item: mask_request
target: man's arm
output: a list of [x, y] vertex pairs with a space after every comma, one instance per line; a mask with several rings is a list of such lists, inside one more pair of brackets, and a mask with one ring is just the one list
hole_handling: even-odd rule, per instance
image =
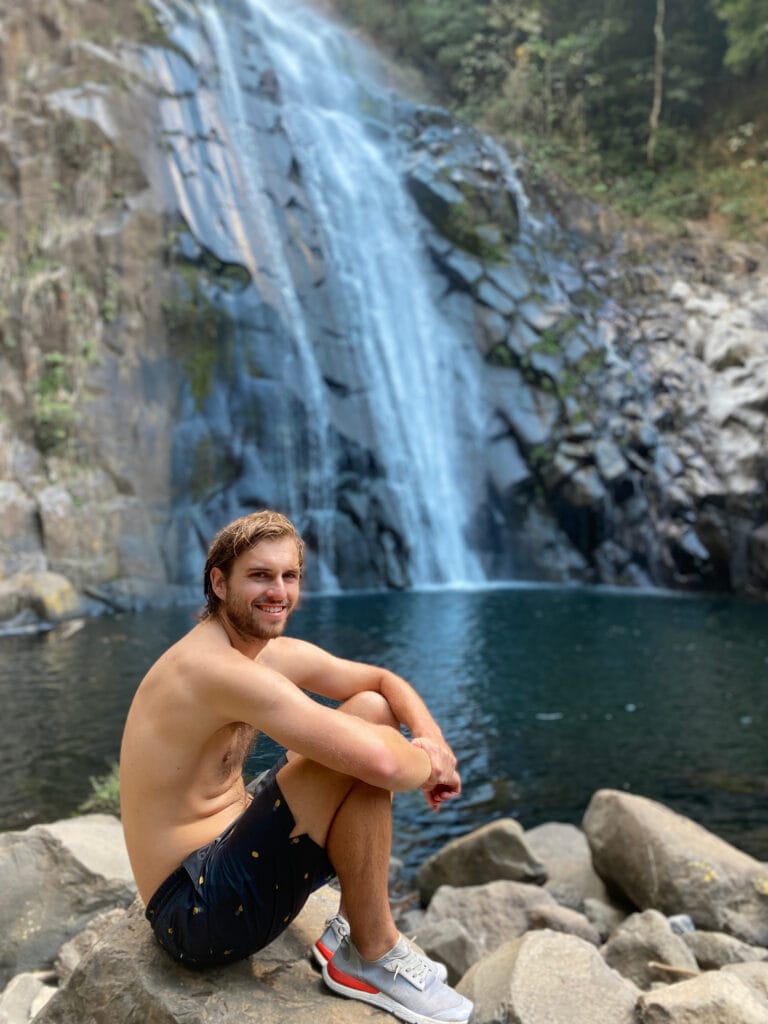
[[328, 767], [379, 787], [395, 791], [419, 788], [429, 779], [432, 768], [429, 752], [417, 747], [391, 728], [370, 723], [319, 704], [305, 694], [290, 680], [270, 666], [254, 662], [231, 647], [210, 652], [196, 651], [186, 664], [177, 665], [176, 670], [182, 676], [191, 696], [206, 707], [214, 722], [218, 719], [223, 726], [235, 721], [245, 722], [270, 736], [282, 745]]
[[342, 702], [356, 693], [367, 690], [379, 692], [386, 698], [394, 715], [412, 734], [413, 744], [426, 752], [430, 759], [431, 773], [421, 788], [430, 807], [436, 811], [442, 802], [458, 795], [461, 790], [461, 780], [456, 768], [456, 758], [424, 702], [411, 685], [398, 675], [381, 667], [337, 657], [316, 645], [291, 638], [282, 638], [272, 642], [263, 659], [304, 689]]

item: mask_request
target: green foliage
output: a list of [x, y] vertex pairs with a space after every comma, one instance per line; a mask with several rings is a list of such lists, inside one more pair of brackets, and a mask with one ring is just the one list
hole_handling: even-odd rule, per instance
[[102, 303], [101, 311], [103, 319], [108, 323], [112, 323], [116, 319], [118, 311], [119, 283], [117, 275], [111, 269], [107, 271], [105, 278], [105, 296]]
[[197, 408], [201, 410], [209, 394], [217, 366], [227, 350], [234, 326], [230, 317], [213, 303], [204, 291], [194, 267], [186, 266], [180, 269], [182, 277], [174, 297], [162, 304], [172, 350], [179, 356], [189, 381], [191, 391]]
[[153, 7], [145, 0], [136, 0], [135, 7], [140, 36], [143, 42], [162, 46], [167, 41], [167, 35]]
[[719, 17], [723, 19], [728, 45], [725, 57], [725, 65], [738, 74], [743, 75], [758, 70], [768, 68], [768, 0], [713, 0], [713, 6]]
[[[618, 201], [630, 212], [674, 219], [736, 213], [736, 232], [755, 231], [765, 218], [767, 188], [736, 180], [751, 168], [735, 167], [716, 145], [726, 123], [764, 122], [764, 83], [756, 76], [768, 70], [768, 0], [703, 0], [695, 4], [666, 4], [661, 114], [651, 179], [645, 169], [654, 81], [656, 0], [585, 0], [578, 5], [562, 0], [334, 0], [338, 9], [399, 58], [415, 63], [435, 90], [437, 101], [499, 135], [523, 139], [527, 152], [564, 176], [568, 183]], [[708, 196], [711, 172], [724, 163], [730, 166], [724, 199]], [[758, 198], [751, 218], [742, 192]], [[752, 157], [760, 168], [765, 158], [758, 154]]]
[[52, 352], [44, 356], [41, 370], [38, 375], [33, 396], [33, 420], [37, 445], [43, 453], [54, 452], [63, 448], [68, 440], [72, 430], [78, 419], [71, 361], [69, 357], [59, 352]]
[[119, 767], [117, 762], [112, 762], [109, 770], [106, 774], [96, 777], [90, 777], [91, 795], [78, 806], [78, 813], [100, 813], [111, 814], [120, 816]]

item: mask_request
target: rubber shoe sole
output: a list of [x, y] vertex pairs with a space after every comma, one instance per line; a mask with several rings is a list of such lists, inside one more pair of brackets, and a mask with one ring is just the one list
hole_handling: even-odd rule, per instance
[[312, 947], [311, 951], [314, 958], [319, 967], [322, 969], [331, 958], [333, 954], [320, 940], [317, 940]]
[[387, 1011], [409, 1024], [468, 1024], [470, 1017], [459, 1017], [452, 1020], [435, 1018], [418, 1013], [406, 1007], [374, 987], [339, 970], [328, 961], [322, 964], [322, 973], [325, 984], [333, 991], [345, 997], [360, 1000]]

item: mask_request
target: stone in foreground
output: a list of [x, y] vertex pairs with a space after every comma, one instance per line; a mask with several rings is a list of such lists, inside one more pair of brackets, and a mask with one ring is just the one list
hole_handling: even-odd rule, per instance
[[459, 984], [458, 990], [476, 1004], [472, 1024], [635, 1024], [634, 1009], [640, 990], [606, 965], [595, 947], [575, 937], [545, 930], [531, 933], [503, 945], [472, 968]]
[[642, 996], [638, 1003], [638, 1024], [766, 1024], [768, 1020], [768, 1000], [764, 1001], [737, 976], [720, 972], [708, 972], [696, 978], [667, 986]]
[[110, 815], [89, 815], [0, 835], [0, 876], [3, 880], [3, 895], [0, 904], [0, 986], [17, 973], [49, 966], [63, 942], [82, 930], [97, 913], [117, 906], [127, 906], [134, 897], [135, 887], [124, 845], [122, 829], [118, 820]]
[[584, 828], [590, 844], [596, 869], [606, 882], [617, 887], [640, 909], [654, 908], [667, 915], [688, 913], [698, 928], [728, 933], [752, 945], [768, 946], [768, 867], [735, 848], [695, 823], [650, 799], [613, 790], [600, 790], [592, 797], [584, 818]]
[[441, 885], [457, 886], [477, 885], [502, 879], [537, 884], [546, 881], [546, 869], [529, 848], [522, 827], [514, 819], [506, 818], [493, 822], [449, 842], [421, 866], [417, 876], [417, 884], [422, 902], [426, 904]]
[[519, 937], [529, 930], [531, 910], [542, 906], [557, 907], [554, 899], [542, 888], [517, 882], [501, 880], [482, 885], [457, 887], [443, 886], [436, 892], [424, 916], [423, 926], [445, 925], [451, 921], [457, 921], [472, 938], [481, 956], [488, 954], [507, 941]]
[[346, 1000], [329, 992], [307, 956], [311, 945], [323, 929], [325, 918], [338, 909], [338, 894], [327, 887], [313, 894], [302, 912], [281, 937], [256, 956], [226, 968], [194, 973], [174, 963], [158, 946], [143, 915], [143, 907], [137, 899], [123, 919], [115, 924], [75, 969], [67, 984], [52, 998], [34, 1024], [121, 1024], [132, 1020], [146, 1024], [310, 1024], [365, 1024], [386, 1019], [380, 1011], [356, 1001]]

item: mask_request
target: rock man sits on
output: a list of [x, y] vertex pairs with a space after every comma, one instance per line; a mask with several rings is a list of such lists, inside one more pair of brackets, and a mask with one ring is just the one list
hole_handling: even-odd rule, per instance
[[[197, 970], [247, 957], [273, 941], [297, 915], [311, 892], [336, 875], [341, 889], [339, 914], [330, 919], [312, 951], [331, 990], [382, 1008], [413, 1024], [466, 1024], [473, 1005], [445, 983], [445, 968], [420, 954], [396, 928], [387, 899], [393, 792], [420, 788], [433, 810], [462, 789], [455, 757], [421, 698], [405, 680], [385, 669], [336, 657], [318, 646], [281, 635], [299, 597], [305, 546], [292, 523], [278, 512], [260, 511], [233, 521], [216, 535], [209, 550], [203, 578], [206, 606], [197, 624], [156, 661], [138, 687], [125, 724], [120, 763], [122, 818], [131, 865], [156, 938], [174, 959]], [[242, 775], [243, 764], [259, 731], [269, 735], [287, 751], [268, 772], [246, 788]], [[326, 707], [304, 691], [340, 702], [338, 707]]]

